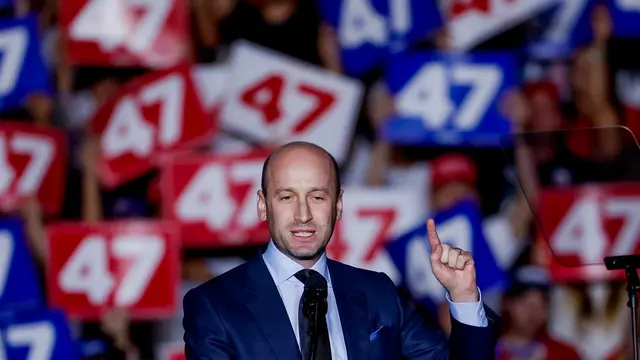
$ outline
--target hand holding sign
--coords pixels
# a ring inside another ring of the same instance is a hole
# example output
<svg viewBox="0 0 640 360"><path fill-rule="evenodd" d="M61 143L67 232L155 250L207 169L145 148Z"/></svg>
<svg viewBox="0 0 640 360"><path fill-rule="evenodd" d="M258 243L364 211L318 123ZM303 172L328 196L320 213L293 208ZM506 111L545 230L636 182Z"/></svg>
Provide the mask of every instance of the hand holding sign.
<svg viewBox="0 0 640 360"><path fill-rule="evenodd" d="M427 220L427 230L429 242L431 246L431 254L430 259L433 273L436 278L449 293L451 300L455 302L475 302L479 300L479 296L476 283L476 272L473 258L469 252L446 244L442 244L436 231L435 223L433 219Z"/></svg>

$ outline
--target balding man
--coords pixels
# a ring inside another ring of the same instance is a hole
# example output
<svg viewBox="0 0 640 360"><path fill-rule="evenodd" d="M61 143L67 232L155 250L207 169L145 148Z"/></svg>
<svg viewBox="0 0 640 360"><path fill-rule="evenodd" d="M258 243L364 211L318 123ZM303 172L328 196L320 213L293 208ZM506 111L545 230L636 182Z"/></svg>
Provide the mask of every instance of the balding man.
<svg viewBox="0 0 640 360"><path fill-rule="evenodd" d="M327 258L325 251L343 207L338 167L334 158L323 149L311 143L295 142L283 146L271 154L264 163L261 189L258 193L257 209L261 221L267 221L271 238L265 252L242 265L189 291L184 298L185 353L188 360L250 359L254 360L294 360L437 359L474 360L493 359L497 332L497 316L481 302L473 259L467 251L441 244L431 219L427 224L432 251L431 263L434 274L446 290L452 318L452 330L449 340L440 330L429 327L410 309L403 306L393 283L386 274L352 267Z"/></svg>

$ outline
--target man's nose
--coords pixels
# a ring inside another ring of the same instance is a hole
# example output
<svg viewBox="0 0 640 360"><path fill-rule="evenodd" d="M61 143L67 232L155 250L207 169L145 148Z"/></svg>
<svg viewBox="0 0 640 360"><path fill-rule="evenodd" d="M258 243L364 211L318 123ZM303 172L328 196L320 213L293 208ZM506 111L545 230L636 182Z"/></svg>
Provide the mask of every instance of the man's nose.
<svg viewBox="0 0 640 360"><path fill-rule="evenodd" d="M298 201L298 203L297 210L294 216L294 219L301 223L306 223L310 221L313 217L311 213L311 210L306 199L302 199Z"/></svg>

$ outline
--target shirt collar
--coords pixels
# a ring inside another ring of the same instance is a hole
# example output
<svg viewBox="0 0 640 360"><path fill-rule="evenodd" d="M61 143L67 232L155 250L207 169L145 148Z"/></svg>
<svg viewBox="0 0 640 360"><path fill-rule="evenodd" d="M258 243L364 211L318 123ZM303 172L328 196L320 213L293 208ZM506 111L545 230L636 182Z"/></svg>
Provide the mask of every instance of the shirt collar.
<svg viewBox="0 0 640 360"><path fill-rule="evenodd" d="M294 261L281 252L274 244L272 240L269 243L267 248L263 255L263 258L268 269L272 275L276 283L276 286L278 286L293 276L299 271L304 269L304 267ZM321 274L327 280L328 286L331 286L331 282L328 270L326 253L323 253L320 259L310 268Z"/></svg>

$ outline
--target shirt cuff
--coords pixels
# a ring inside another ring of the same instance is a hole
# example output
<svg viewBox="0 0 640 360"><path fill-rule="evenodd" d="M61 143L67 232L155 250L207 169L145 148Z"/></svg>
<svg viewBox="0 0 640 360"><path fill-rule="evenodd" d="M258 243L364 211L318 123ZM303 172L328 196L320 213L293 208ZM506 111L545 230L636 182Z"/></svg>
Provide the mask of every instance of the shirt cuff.
<svg viewBox="0 0 640 360"><path fill-rule="evenodd" d="M479 288L478 290L479 296L479 302L454 302L451 300L448 291L445 296L448 302L450 311L453 318L457 321L463 324L478 327L488 327L488 322L482 301L482 296Z"/></svg>

